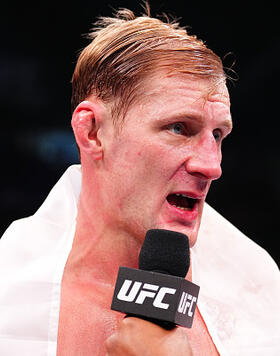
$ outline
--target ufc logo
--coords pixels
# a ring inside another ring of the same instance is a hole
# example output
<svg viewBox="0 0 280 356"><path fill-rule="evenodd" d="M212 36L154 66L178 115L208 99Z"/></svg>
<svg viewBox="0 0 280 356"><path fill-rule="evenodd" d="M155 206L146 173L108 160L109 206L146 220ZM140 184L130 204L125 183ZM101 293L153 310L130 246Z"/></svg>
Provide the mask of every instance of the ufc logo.
<svg viewBox="0 0 280 356"><path fill-rule="evenodd" d="M193 316L193 310L192 312L193 305L197 300L198 299L190 294L183 292L181 298L178 308L178 312L184 314L186 314L191 317Z"/></svg>
<svg viewBox="0 0 280 356"><path fill-rule="evenodd" d="M157 308L165 309L169 309L169 304L162 302L166 294L175 294L177 289L165 287L160 287L157 285L146 283L142 286L142 282L135 281L131 288L132 280L125 280L117 296L117 299L128 302L134 302L137 304L143 304L146 298L154 299L153 302L153 306Z"/></svg>

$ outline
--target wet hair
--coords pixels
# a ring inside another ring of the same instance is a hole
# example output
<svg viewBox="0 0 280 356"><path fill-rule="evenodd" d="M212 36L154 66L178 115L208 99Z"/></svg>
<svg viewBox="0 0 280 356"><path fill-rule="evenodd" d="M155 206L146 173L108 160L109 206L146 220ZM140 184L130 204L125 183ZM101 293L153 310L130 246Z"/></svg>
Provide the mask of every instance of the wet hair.
<svg viewBox="0 0 280 356"><path fill-rule="evenodd" d="M185 73L211 80L214 86L227 79L221 59L199 39L194 35L190 35L185 28L180 26L176 20L171 21L166 15L163 19L151 17L148 3L146 3L146 13L138 17L129 9L121 9L116 12L114 17L102 17L98 19L88 36L91 41L82 51L79 55L72 79L72 98L71 103L73 112L79 103L93 94L106 103L111 103L111 112L113 120L117 122L124 117L130 105L137 99L141 85L145 79L163 70L169 74Z"/></svg>

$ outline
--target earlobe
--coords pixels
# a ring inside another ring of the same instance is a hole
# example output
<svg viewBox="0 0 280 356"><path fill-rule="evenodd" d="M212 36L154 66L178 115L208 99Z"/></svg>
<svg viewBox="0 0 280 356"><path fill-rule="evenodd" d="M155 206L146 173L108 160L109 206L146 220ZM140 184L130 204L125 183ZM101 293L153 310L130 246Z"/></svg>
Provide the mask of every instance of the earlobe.
<svg viewBox="0 0 280 356"><path fill-rule="evenodd" d="M98 109L98 105L90 101L82 101L76 108L72 116L72 120L71 122L75 137L82 156L82 154L90 155L94 160L98 160L102 159L103 155L103 150L102 143L99 138L98 133L99 128L100 130L101 119L100 114Z"/></svg>

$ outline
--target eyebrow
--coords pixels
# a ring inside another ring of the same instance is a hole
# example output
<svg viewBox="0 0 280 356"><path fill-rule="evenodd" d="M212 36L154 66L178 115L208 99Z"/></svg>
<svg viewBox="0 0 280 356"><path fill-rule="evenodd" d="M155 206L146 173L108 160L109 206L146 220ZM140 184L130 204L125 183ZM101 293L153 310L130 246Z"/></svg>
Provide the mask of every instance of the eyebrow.
<svg viewBox="0 0 280 356"><path fill-rule="evenodd" d="M183 120L181 121L189 120L194 121L198 123L203 123L204 119L204 117L202 114L198 113L177 113L179 114L169 115L171 116L166 116L165 120L179 120L177 121ZM222 126L226 128L230 131L232 130L233 126L232 120L232 116L230 114L229 117L225 119L220 123L219 122L219 126Z"/></svg>

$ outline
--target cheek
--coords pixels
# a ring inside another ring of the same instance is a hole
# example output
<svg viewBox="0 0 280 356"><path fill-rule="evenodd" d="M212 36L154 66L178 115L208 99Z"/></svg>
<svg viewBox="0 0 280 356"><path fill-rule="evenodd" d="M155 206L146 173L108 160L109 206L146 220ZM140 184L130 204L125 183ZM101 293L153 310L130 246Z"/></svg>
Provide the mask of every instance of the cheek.
<svg viewBox="0 0 280 356"><path fill-rule="evenodd" d="M166 171L170 162L170 156L169 152L165 148L158 144L146 143L140 143L142 144L137 143L131 144L131 148L125 152L125 159L124 164L126 168L130 170L132 169L136 171L138 176L140 174L144 180L151 178L157 174L161 174ZM130 172L133 174L133 171Z"/></svg>

